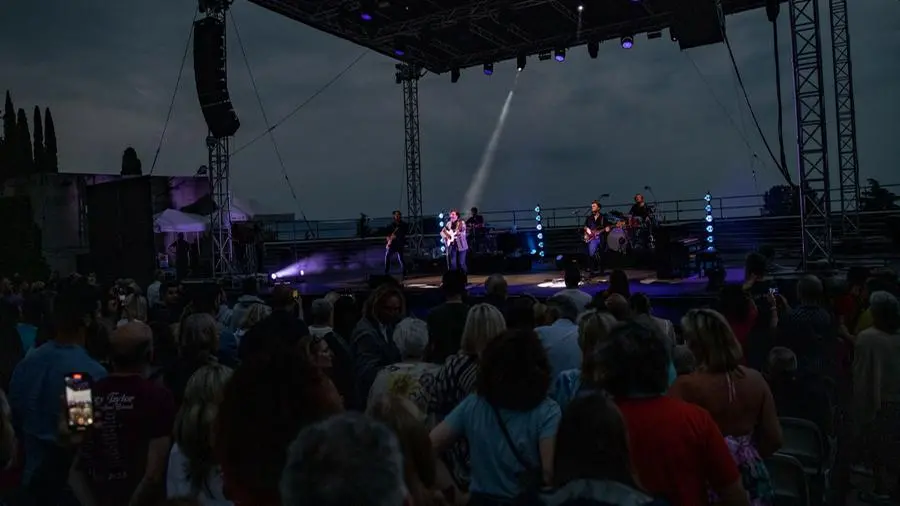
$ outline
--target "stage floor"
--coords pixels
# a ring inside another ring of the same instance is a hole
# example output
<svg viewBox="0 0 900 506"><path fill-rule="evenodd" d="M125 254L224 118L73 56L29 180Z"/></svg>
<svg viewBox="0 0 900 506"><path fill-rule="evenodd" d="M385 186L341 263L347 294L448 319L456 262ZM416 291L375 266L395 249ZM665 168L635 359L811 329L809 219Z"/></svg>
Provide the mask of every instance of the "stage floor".
<svg viewBox="0 0 900 506"><path fill-rule="evenodd" d="M632 293L642 292L653 298L670 297L704 297L716 296L707 291L708 282L705 278L695 277L671 280L658 280L654 271L633 269L626 269ZM535 270L528 273L504 274L509 286L510 295L530 294L539 297L548 297L564 288L562 272L555 270ZM348 273L343 275L319 276L306 276L294 284L300 293L307 296L320 296L331 291L364 291L368 289L367 275L360 273L352 274ZM439 289L441 281L440 274L411 276L402 282L407 292L430 292ZM584 283L582 288L589 293L595 293L606 289L609 280L608 275L598 276ZM469 293L474 296L484 295L484 285L487 275L469 275ZM742 282L744 273L742 268L726 268L726 282Z"/></svg>

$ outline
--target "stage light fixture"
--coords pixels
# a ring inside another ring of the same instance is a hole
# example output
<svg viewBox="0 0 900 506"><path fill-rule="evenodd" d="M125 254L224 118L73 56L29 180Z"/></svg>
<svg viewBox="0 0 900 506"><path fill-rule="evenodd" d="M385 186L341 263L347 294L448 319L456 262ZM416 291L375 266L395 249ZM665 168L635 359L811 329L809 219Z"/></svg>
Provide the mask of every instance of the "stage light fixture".
<svg viewBox="0 0 900 506"><path fill-rule="evenodd" d="M715 242L713 209L711 203L712 198L710 193L707 193L704 197L705 206L704 208L706 215L705 217L706 225L705 229L707 233L706 241L707 243L706 251L711 252L716 252Z"/></svg>
<svg viewBox="0 0 900 506"><path fill-rule="evenodd" d="M519 54L517 57L517 71L521 72L522 71L523 71L527 63L527 59L525 54Z"/></svg>
<svg viewBox="0 0 900 506"><path fill-rule="evenodd" d="M577 6L577 11L580 13L584 11L584 5L585 4L581 3Z"/></svg>
<svg viewBox="0 0 900 506"><path fill-rule="evenodd" d="M598 57L599 49L599 41L590 41L587 43L587 47L590 58L595 59Z"/></svg>
<svg viewBox="0 0 900 506"><path fill-rule="evenodd" d="M623 49L630 49L632 48L634 44L634 40L633 36L625 36L621 38L620 42Z"/></svg>
<svg viewBox="0 0 900 506"><path fill-rule="evenodd" d="M562 48L563 49L557 49L555 52L555 60L558 62L564 62L566 58L566 49Z"/></svg>
<svg viewBox="0 0 900 506"><path fill-rule="evenodd" d="M543 232L543 224L542 209L540 205L534 207L537 234L536 236L538 241L536 248L532 249L532 255L536 255L542 258L545 256L545 244L543 240L544 237Z"/></svg>
<svg viewBox="0 0 900 506"><path fill-rule="evenodd" d="M451 70L451 83L457 83L460 77L460 69L456 68L452 69Z"/></svg>
<svg viewBox="0 0 900 506"><path fill-rule="evenodd" d="M549 50L543 50L538 53L538 57L539 61L544 61L549 60L552 56L552 52Z"/></svg>
<svg viewBox="0 0 900 506"><path fill-rule="evenodd" d="M394 45L394 54L399 57L405 56L407 53L407 48L405 43L401 41L397 41Z"/></svg>
<svg viewBox="0 0 900 506"><path fill-rule="evenodd" d="M484 74L489 76L493 74L494 70L494 64L492 63L485 63L484 66Z"/></svg>
<svg viewBox="0 0 900 506"><path fill-rule="evenodd" d="M446 224L445 219L446 213L442 212L437 215L439 229L443 229ZM438 237L439 248L442 254L446 252L446 247L443 242L439 232Z"/></svg>

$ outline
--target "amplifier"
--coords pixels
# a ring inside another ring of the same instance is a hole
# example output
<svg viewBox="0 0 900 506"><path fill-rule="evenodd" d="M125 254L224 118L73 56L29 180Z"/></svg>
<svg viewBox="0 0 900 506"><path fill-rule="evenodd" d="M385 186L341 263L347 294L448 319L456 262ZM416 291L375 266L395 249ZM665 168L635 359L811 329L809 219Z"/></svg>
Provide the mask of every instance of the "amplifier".
<svg viewBox="0 0 900 506"><path fill-rule="evenodd" d="M657 279L672 279L685 278L697 273L697 254L703 250L705 244L701 239L694 237L690 237L661 243L657 242Z"/></svg>

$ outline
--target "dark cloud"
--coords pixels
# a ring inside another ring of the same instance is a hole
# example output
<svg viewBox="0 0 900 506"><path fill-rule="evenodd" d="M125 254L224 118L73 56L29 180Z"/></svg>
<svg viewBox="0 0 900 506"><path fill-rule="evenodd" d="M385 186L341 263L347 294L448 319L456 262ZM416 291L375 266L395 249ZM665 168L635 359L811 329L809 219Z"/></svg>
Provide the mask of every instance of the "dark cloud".
<svg viewBox="0 0 900 506"><path fill-rule="evenodd" d="M567 63L531 61L520 79L481 206L485 209L530 209L535 201L550 206L579 206L602 193L611 193L614 201L623 201L648 184L660 199L691 198L709 190L717 194L752 194L780 181L743 104L724 45L681 52L665 38L651 42L640 36L633 50L624 52L614 43L602 44L599 58L591 61L582 47L569 52ZM132 144L149 169L164 121L194 9L193 2L135 0L128 2L49 0L41 3L13 2L0 22L0 66L18 107L51 106L57 125L62 169L72 172L118 172L121 150ZM274 132L290 178L309 218L350 218L360 211L386 216L392 208L405 207L403 113L400 87L393 82L393 61L368 53L352 71ZM420 82L422 153L425 210L429 212L461 204L514 79L513 64L505 62L488 79L477 69L466 70L458 84L450 84L448 76L428 76ZM900 115L900 4L890 0L851 2L861 175L898 183L896 168L900 145L895 139ZM362 49L240 1L232 9L270 121L281 119L361 53ZM763 10L728 18L728 33L754 107L773 148L777 150L772 35ZM189 54L173 117L157 164L157 174L187 175L205 162L205 127L197 103ZM264 137L232 159L234 193L266 212L298 211L284 180L270 140ZM266 129L234 33L230 38L230 89L243 125L235 141L240 146ZM788 157L794 173L795 157L788 21L785 7L780 23ZM830 51L826 32L826 76L830 75ZM826 112L835 117L831 99Z"/></svg>

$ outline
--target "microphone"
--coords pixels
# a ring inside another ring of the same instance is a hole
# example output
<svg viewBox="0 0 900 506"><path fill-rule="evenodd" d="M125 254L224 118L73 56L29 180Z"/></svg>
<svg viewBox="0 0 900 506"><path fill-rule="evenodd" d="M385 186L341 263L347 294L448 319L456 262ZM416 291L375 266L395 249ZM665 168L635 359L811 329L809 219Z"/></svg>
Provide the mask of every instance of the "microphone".
<svg viewBox="0 0 900 506"><path fill-rule="evenodd" d="M644 186L644 190L647 191L651 191L652 193L652 188L649 186Z"/></svg>
<svg viewBox="0 0 900 506"><path fill-rule="evenodd" d="M607 198L610 197L610 194L607 193L605 194L600 195L599 199Z"/></svg>

